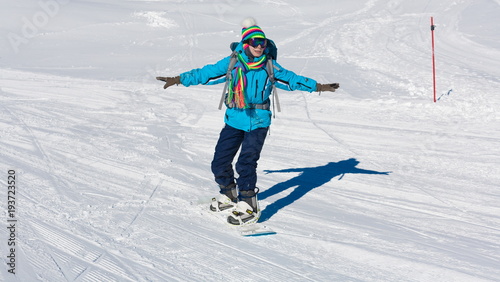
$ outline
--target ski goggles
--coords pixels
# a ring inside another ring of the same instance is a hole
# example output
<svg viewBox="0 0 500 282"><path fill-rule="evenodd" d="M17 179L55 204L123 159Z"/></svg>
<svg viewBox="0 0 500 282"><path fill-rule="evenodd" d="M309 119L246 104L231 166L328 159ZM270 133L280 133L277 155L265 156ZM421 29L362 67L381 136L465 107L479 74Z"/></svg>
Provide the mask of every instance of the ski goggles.
<svg viewBox="0 0 500 282"><path fill-rule="evenodd" d="M260 45L262 48L266 48L267 44L267 39L263 38L252 38L247 40L247 44L251 45L250 46L255 48Z"/></svg>

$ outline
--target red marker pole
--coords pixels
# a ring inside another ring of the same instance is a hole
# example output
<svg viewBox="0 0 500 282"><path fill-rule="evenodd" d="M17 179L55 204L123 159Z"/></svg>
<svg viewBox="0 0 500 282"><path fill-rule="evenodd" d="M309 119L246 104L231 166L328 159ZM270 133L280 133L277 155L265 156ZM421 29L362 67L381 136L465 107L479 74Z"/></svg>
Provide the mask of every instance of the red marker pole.
<svg viewBox="0 0 500 282"><path fill-rule="evenodd" d="M435 27L433 17L431 17L431 27L432 45L432 61L433 79L433 88L434 98L434 102L436 102L436 80L435 63L434 44L434 31Z"/></svg>

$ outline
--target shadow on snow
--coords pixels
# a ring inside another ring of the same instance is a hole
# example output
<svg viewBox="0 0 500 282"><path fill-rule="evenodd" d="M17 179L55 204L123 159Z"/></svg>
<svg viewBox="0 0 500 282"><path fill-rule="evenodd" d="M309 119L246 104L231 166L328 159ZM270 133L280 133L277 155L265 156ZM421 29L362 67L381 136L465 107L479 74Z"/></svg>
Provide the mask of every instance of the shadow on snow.
<svg viewBox="0 0 500 282"><path fill-rule="evenodd" d="M284 182L279 183L260 193L259 194L259 200L263 200L293 187L296 187L289 195L274 202L269 205L262 211L260 221L262 222L267 220L277 213L281 209L291 204L312 190L321 186L329 182L335 177L340 176L339 181L343 178L345 174L376 174L387 175L391 172L381 172L370 170L361 169L356 167L359 163L356 159L352 158L351 159L335 162L331 162L323 166L299 168L295 168L280 170L265 170L265 174L274 173L278 173L301 172L298 176L292 178Z"/></svg>

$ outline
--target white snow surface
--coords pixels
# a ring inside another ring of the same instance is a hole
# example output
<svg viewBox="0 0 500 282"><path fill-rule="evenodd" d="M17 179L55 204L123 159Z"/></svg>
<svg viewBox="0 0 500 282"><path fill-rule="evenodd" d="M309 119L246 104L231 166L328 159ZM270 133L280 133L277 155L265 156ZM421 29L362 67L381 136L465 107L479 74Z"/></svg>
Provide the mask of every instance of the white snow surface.
<svg viewBox="0 0 500 282"><path fill-rule="evenodd" d="M1 281L500 281L500 116L500 4L498 0L415 0L305 1L257 0L239 1L42 0L0 1L0 202ZM216 110L223 86L173 86L165 91L155 76L173 76L217 61L230 54L229 43L240 40L240 21L251 15L279 47L278 62L288 69L323 83L339 82L341 86L335 93L279 92L282 110L273 121L258 167L262 223L272 227L278 234L260 237L242 237L207 213L209 200L219 192L210 170L214 147L223 124L223 111ZM16 171L16 275L9 273L8 186L8 170ZM435 19L437 103L433 102L430 16Z"/></svg>

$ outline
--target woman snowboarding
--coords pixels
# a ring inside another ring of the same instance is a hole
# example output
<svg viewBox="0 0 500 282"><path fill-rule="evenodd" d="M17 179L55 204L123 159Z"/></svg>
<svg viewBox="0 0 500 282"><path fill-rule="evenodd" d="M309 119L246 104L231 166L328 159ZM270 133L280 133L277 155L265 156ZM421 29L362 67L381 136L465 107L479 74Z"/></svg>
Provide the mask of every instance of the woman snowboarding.
<svg viewBox="0 0 500 282"><path fill-rule="evenodd" d="M174 77L157 77L157 79L165 82L164 89L176 84L181 84L187 87L192 85L221 83L227 80L227 92L224 97L226 108L224 119L225 125L221 132L216 146L211 168L220 191L218 196L213 199L210 209L215 212L232 209L232 213L228 217L227 221L234 225L243 225L257 222L260 216L260 210L257 197L259 190L256 185L257 181L257 165L271 121L271 96L274 86L290 91L296 90L312 92L333 91L339 87L339 83L325 84L319 84L313 79L298 75L284 68L276 62L276 49L272 40L268 39L253 18L247 18L242 23L242 40L235 45L233 54L213 64L207 65L201 68L191 70ZM232 163L239 149L240 151L235 167L238 177L236 178Z"/></svg>

